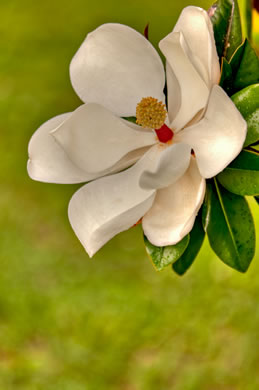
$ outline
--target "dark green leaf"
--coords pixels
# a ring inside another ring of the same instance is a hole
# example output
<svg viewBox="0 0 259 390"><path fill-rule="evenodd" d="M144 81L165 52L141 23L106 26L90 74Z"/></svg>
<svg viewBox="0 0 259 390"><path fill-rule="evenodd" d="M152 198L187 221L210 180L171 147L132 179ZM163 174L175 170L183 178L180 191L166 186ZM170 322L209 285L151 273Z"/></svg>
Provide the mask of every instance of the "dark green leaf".
<svg viewBox="0 0 259 390"><path fill-rule="evenodd" d="M204 240L205 234L202 224L201 215L201 211L196 218L194 226L191 232L190 233L190 240L187 248L184 252L182 256L175 262L173 263L172 267L175 272L179 275L183 275L189 268L192 264L198 254Z"/></svg>
<svg viewBox="0 0 259 390"><path fill-rule="evenodd" d="M230 64L232 69L233 77L233 93L238 91L252 84L259 83L259 59L255 51L251 46L247 39L243 44L239 47L231 59Z"/></svg>
<svg viewBox="0 0 259 390"><path fill-rule="evenodd" d="M242 33L240 15L237 0L218 0L216 4L216 8L211 18L214 30L214 35L216 43L217 51L220 58L225 56L228 61L230 58L242 41Z"/></svg>
<svg viewBox="0 0 259 390"><path fill-rule="evenodd" d="M246 35L248 39L251 39L252 27L252 6L253 0L244 0L245 4L245 13L244 18L246 22Z"/></svg>
<svg viewBox="0 0 259 390"><path fill-rule="evenodd" d="M188 234L179 242L175 245L168 246L162 247L158 247L150 243L148 239L144 235L144 241L147 253L151 259L153 264L158 271L160 271L177 260L181 257L188 245L190 238Z"/></svg>
<svg viewBox="0 0 259 390"><path fill-rule="evenodd" d="M203 209L203 226L208 235L209 241L212 248L219 258L229 266L241 272L245 272L254 256L255 250L255 230L252 216L246 200L242 197L226 191L215 179L208 181L205 201Z"/></svg>
<svg viewBox="0 0 259 390"><path fill-rule="evenodd" d="M233 101L247 122L247 135L246 140L244 145L245 147L254 143L259 140L259 84L254 84L238 92L231 97Z"/></svg>
<svg viewBox="0 0 259 390"><path fill-rule="evenodd" d="M243 150L237 158L222 172L216 177L222 185L229 191L241 196L250 195L259 195L259 154L250 150Z"/></svg>
<svg viewBox="0 0 259 390"><path fill-rule="evenodd" d="M136 123L136 117L124 117L123 119L127 120L131 122Z"/></svg>
<svg viewBox="0 0 259 390"><path fill-rule="evenodd" d="M232 95L233 81L233 75L231 66L228 61L224 58L222 59L221 74L220 85L227 93L230 97Z"/></svg>

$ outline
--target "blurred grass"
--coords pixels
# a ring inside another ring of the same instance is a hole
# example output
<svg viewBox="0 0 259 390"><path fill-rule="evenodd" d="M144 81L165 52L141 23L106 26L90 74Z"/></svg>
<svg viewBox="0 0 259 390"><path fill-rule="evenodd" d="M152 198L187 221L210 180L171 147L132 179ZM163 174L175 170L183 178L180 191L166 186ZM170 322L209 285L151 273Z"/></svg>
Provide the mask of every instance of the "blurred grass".
<svg viewBox="0 0 259 390"><path fill-rule="evenodd" d="M68 74L69 62L87 32L105 22L113 21L128 24L141 32L150 21L150 37L154 45L171 30L185 2L150 1L144 0L123 3L118 0L104 2L47 0L43 2L10 0L0 2L0 49L0 152L1 158L0 225L1 229L0 252L0 390L250 390L257 390L259 386L259 302L258 253L247 274L241 275L219 262L205 243L199 258L185 277L179 278L169 269L161 273L155 272L145 254L139 227L119 235L103 248L93 260L89 259L70 228L67 218L67 203L78 186L50 185L31 181L26 174L27 144L32 134L41 123L55 115L72 110L80 104L70 85ZM191 3L208 9L209 3L205 1ZM259 221L258 211L253 204L257 226Z"/></svg>

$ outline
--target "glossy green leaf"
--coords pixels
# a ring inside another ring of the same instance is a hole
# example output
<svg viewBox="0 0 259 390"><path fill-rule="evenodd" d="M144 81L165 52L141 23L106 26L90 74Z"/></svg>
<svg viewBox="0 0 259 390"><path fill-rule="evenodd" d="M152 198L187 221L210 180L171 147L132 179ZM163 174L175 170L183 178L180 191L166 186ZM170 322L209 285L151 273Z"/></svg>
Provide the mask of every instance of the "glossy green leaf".
<svg viewBox="0 0 259 390"><path fill-rule="evenodd" d="M259 195L259 154L250 150L243 150L237 158L222 172L216 177L222 185L229 191L241 196L252 195L252 196Z"/></svg>
<svg viewBox="0 0 259 390"><path fill-rule="evenodd" d="M205 235L205 233L202 225L201 212L200 212L196 218L194 226L191 232L190 233L190 240L187 248L184 252L182 256L175 262L172 265L173 270L179 275L183 275L190 267L194 261L198 254L203 243Z"/></svg>
<svg viewBox="0 0 259 390"><path fill-rule="evenodd" d="M245 88L250 85L259 83L259 59L255 51L250 44L248 40L245 40L243 44L236 51L231 59L230 64L232 69L233 77L233 93Z"/></svg>
<svg viewBox="0 0 259 390"><path fill-rule="evenodd" d="M214 179L207 182L207 189L203 211L203 226L208 235L209 242L213 250L222 261L231 267L241 272L245 272L248 268L250 263L254 256L255 252L255 231L253 219L248 205L246 199L230 192L225 189Z"/></svg>
<svg viewBox="0 0 259 390"><path fill-rule="evenodd" d="M244 145L245 147L254 143L259 140L259 84L254 84L238 92L231 97L233 101L247 122L247 135L246 140Z"/></svg>
<svg viewBox="0 0 259 390"><path fill-rule="evenodd" d="M212 9L212 13L211 20L213 25L214 31L214 35L216 43L217 51L220 58L224 57L229 60L242 41L242 33L240 15L237 0L218 0L216 4Z"/></svg>
<svg viewBox="0 0 259 390"><path fill-rule="evenodd" d="M254 84L259 84L259 61L258 57L256 53L247 40L246 39L243 43L236 51L233 55L229 63L225 58L222 59L221 74L220 85L228 94L230 96L243 89Z"/></svg>
<svg viewBox="0 0 259 390"><path fill-rule="evenodd" d="M150 243L148 239L144 235L144 241L147 253L151 259L154 266L155 266L156 270L160 271L180 258L186 249L188 245L190 238L187 234L180 242L175 245L168 246L162 247L158 247Z"/></svg>

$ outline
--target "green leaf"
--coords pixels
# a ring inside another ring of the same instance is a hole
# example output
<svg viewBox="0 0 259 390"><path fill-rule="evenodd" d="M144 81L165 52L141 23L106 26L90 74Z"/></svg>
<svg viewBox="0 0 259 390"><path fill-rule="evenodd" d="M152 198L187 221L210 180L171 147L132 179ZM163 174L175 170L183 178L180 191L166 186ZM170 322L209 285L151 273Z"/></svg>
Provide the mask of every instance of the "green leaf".
<svg viewBox="0 0 259 390"><path fill-rule="evenodd" d="M205 234L202 224L201 214L201 210L200 212L196 218L194 226L191 232L190 233L190 240L187 248L184 252L182 256L175 262L172 265L173 270L179 275L183 275L189 268L192 264L197 256L202 245L204 240Z"/></svg>
<svg viewBox="0 0 259 390"><path fill-rule="evenodd" d="M124 117L122 118L131 122L136 123L136 117Z"/></svg>
<svg viewBox="0 0 259 390"><path fill-rule="evenodd" d="M211 18L214 30L214 35L216 43L217 51L220 58L225 56L228 61L237 48L242 42L242 33L240 15L237 0L218 0L215 6L216 7Z"/></svg>
<svg viewBox="0 0 259 390"><path fill-rule="evenodd" d="M231 59L230 64L232 69L233 77L233 83L232 90L233 88L233 93L238 91L252 84L259 83L259 59L255 51L250 44L248 40L245 40L243 44L239 47Z"/></svg>
<svg viewBox="0 0 259 390"><path fill-rule="evenodd" d="M188 245L190 238L188 234L179 242L175 245L160 247L158 247L150 243L146 236L144 236L144 242L146 249L147 253L151 259L154 266L155 266L156 270L160 271L177 260L182 256Z"/></svg>
<svg viewBox="0 0 259 390"><path fill-rule="evenodd" d="M250 39L251 38L252 22L252 5L253 1L251 0L239 0L240 11L241 15L241 20L244 33L244 35Z"/></svg>
<svg viewBox="0 0 259 390"><path fill-rule="evenodd" d="M205 201L203 209L203 226L208 235L209 242L213 250L222 261L231 267L241 272L245 272L247 270L255 252L255 230L252 216L246 200L242 197L229 192L219 185L216 179L208 181Z"/></svg>
<svg viewBox="0 0 259 390"><path fill-rule="evenodd" d="M239 91L253 84L259 84L259 60L256 53L247 40L245 40L241 46L237 50L232 57L230 63L225 59L222 60L221 73L220 85L228 94L230 96ZM255 89L254 93L259 93Z"/></svg>
<svg viewBox="0 0 259 390"><path fill-rule="evenodd" d="M254 143L259 140L259 84L254 84L238 92L231 97L236 106L243 116L247 123L247 135L246 140L244 146L245 147Z"/></svg>
<svg viewBox="0 0 259 390"><path fill-rule="evenodd" d="M232 95L233 81L233 75L232 68L228 61L224 58L222 59L221 72L221 76L219 84L227 93L230 97Z"/></svg>
<svg viewBox="0 0 259 390"><path fill-rule="evenodd" d="M250 195L252 196L259 195L259 154L255 151L247 150L243 150L237 158L222 172L216 177L222 185L229 191L242 196Z"/></svg>

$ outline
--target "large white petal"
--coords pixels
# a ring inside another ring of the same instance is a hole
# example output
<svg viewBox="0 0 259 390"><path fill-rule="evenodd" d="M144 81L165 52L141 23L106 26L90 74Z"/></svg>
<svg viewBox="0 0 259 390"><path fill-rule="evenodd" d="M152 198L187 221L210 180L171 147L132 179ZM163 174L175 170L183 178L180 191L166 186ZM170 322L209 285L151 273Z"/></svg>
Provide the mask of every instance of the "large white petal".
<svg viewBox="0 0 259 390"><path fill-rule="evenodd" d="M163 91L165 80L164 70L160 57L149 41L142 35L131 28L120 24L104 24L89 34L73 58L70 67L70 73L72 85L79 96L83 101L89 103L93 102L101 104L119 116L135 116L137 103L144 97L151 96L163 101L164 99Z"/></svg>
<svg viewBox="0 0 259 390"><path fill-rule="evenodd" d="M144 171L140 179L140 187L147 189L158 189L166 187L178 180L185 172L189 166L191 155L191 149L189 145L183 144L174 144L168 147L169 146L161 144L157 146L158 153L160 153L159 149L163 150L163 151L159 159L159 163L155 166L153 170Z"/></svg>
<svg viewBox="0 0 259 390"><path fill-rule="evenodd" d="M204 198L206 186L206 183L200 174L195 160L192 156L189 168L183 176L178 181L166 188L158 190L153 205L143 218L142 223L144 233L152 244L159 246L173 245L177 243L190 232L193 226L196 216Z"/></svg>
<svg viewBox="0 0 259 390"><path fill-rule="evenodd" d="M128 153L119 160L116 164L105 170L97 173L89 173L82 170L70 160L67 154L50 133L50 132L54 130L62 123L71 116L71 113L66 113L53 118L42 125L33 135L29 144L29 158L27 166L29 176L33 179L44 182L66 184L79 183L89 181L102 176L120 171L130 166L140 159L149 148L149 146L136 149Z"/></svg>
<svg viewBox="0 0 259 390"><path fill-rule="evenodd" d="M159 147L159 145L155 145L132 167L125 171L118 174L102 178L92 182L84 186L74 194L70 202L68 211L70 222L76 234L90 256L91 256L109 240L117 234L133 226L148 210L151 206L155 196L156 190L152 189L143 189L139 184L143 172L155 170L157 165L163 152Z"/></svg>
<svg viewBox="0 0 259 390"><path fill-rule="evenodd" d="M216 48L212 24L206 11L198 7L192 6L184 8L174 28L173 32L182 32L190 50L188 52L189 57L195 67L209 88L213 85L219 83L220 73L220 66Z"/></svg>
<svg viewBox="0 0 259 390"><path fill-rule="evenodd" d="M243 146L245 139L247 130L247 126L246 122L234 104L220 86L214 86L211 93L207 109L204 117L200 122L181 131L175 135L174 141L188 143L194 150L200 172L203 177L208 178L215 176L227 166L240 152Z"/></svg>
<svg viewBox="0 0 259 390"><path fill-rule="evenodd" d="M35 180L46 182L63 183L76 183L91 180L92 177L88 175L73 163L72 162L61 147L49 133L58 126L70 117L71 113L66 113L53 118L42 125L33 135L29 144L29 151L28 172L30 177Z"/></svg>
<svg viewBox="0 0 259 390"><path fill-rule="evenodd" d="M53 136L62 147L71 160L79 167L86 172L93 173L101 172L110 168L131 151L151 145L157 142L155 133L150 130L146 130L130 122L117 117L105 108L97 104L93 103L80 106L67 120L52 133Z"/></svg>
<svg viewBox="0 0 259 390"><path fill-rule="evenodd" d="M206 106L209 94L209 90L206 84L199 74L186 53L187 53L189 49L181 32L176 32L170 34L161 41L160 42L159 46L167 60L167 74L169 75L168 96L168 107L169 117L171 121L171 127L176 131L182 128L202 109ZM175 109L175 102L179 108L177 115ZM180 96L180 104L175 95ZM173 72L175 77L172 77L171 71Z"/></svg>

